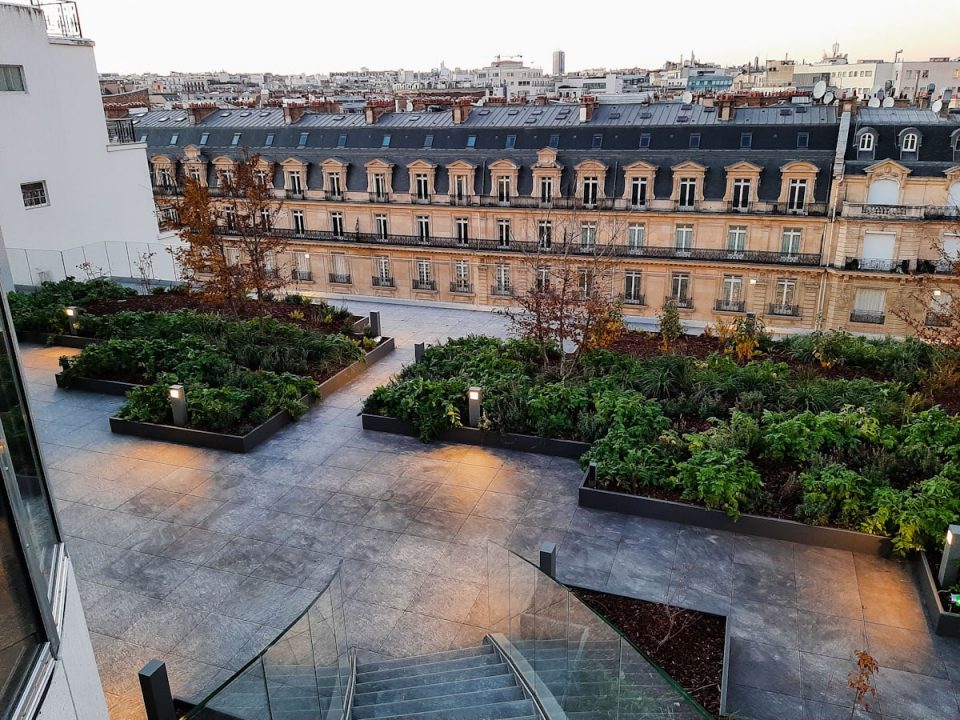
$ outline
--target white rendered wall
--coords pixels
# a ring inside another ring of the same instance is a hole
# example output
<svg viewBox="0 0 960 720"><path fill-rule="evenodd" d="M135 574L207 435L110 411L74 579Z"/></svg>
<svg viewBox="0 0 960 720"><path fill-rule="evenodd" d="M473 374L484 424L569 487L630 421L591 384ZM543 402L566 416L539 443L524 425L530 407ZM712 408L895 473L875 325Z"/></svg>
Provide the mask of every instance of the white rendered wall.
<svg viewBox="0 0 960 720"><path fill-rule="evenodd" d="M24 5L0 4L0 64L23 65L26 92L0 92L0 226L16 283L35 284L41 271L55 281L66 274L83 277L77 266L86 259L109 275L130 276L128 256L134 260L151 243L157 275L173 280L173 267L161 246L174 242L172 236L159 237L144 144L109 144L102 105L92 40L48 38L42 12ZM46 181L49 206L25 209L20 191L21 182Z"/></svg>
<svg viewBox="0 0 960 720"><path fill-rule="evenodd" d="M56 664L50 684L35 720L107 720L108 712L80 599L77 584L71 567L67 571L68 581L64 615L61 631L60 658ZM132 668L132 673L140 668Z"/></svg>

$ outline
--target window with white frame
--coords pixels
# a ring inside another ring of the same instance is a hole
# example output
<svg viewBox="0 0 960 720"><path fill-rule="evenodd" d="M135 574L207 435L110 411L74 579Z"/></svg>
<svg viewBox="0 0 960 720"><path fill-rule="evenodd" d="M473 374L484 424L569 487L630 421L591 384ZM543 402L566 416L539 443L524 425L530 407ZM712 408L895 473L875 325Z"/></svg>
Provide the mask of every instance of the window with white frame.
<svg viewBox="0 0 960 720"><path fill-rule="evenodd" d="M783 228L781 236L781 253L784 259L795 259L800 254L802 237L802 231L798 228Z"/></svg>
<svg viewBox="0 0 960 720"><path fill-rule="evenodd" d="M742 256L746 249L747 227L740 225L737 225L728 227L727 246L727 253L733 256Z"/></svg>
<svg viewBox="0 0 960 720"><path fill-rule="evenodd" d="M642 251L645 241L645 224L639 223L632 223L628 225L627 242L629 251L634 252Z"/></svg>
<svg viewBox="0 0 960 720"><path fill-rule="evenodd" d="M539 198L541 203L550 203L553 198L553 177L549 176L542 176L539 180Z"/></svg>
<svg viewBox="0 0 960 720"><path fill-rule="evenodd" d="M689 254L693 247L693 225L689 224L680 224L675 226L675 249L678 254L684 255Z"/></svg>
<svg viewBox="0 0 960 720"><path fill-rule="evenodd" d="M160 187L169 187L173 184L171 171L167 166L162 166L157 169L156 176L156 184Z"/></svg>
<svg viewBox="0 0 960 720"><path fill-rule="evenodd" d="M454 291L459 292L468 292L470 289L470 274L469 261L463 259L454 261Z"/></svg>
<svg viewBox="0 0 960 720"><path fill-rule="evenodd" d="M373 191L376 199L384 199L386 196L386 177L384 173L375 173L373 176Z"/></svg>
<svg viewBox="0 0 960 720"><path fill-rule="evenodd" d="M293 194L297 195L302 194L302 176L300 170L292 170L287 172L288 187L287 189Z"/></svg>
<svg viewBox="0 0 960 720"><path fill-rule="evenodd" d="M421 286L426 286L432 284L432 262L428 259L418 259L416 263L417 279Z"/></svg>
<svg viewBox="0 0 960 720"><path fill-rule="evenodd" d="M538 266L535 271L535 283L538 290L548 290L550 287L550 269L546 266Z"/></svg>
<svg viewBox="0 0 960 720"><path fill-rule="evenodd" d="M915 133L911 133L904 134L902 141L901 148L902 152L916 153L918 146L919 136Z"/></svg>
<svg viewBox="0 0 960 720"><path fill-rule="evenodd" d="M857 148L859 153L871 153L874 151L875 139L874 135L869 132L865 132L859 136Z"/></svg>
<svg viewBox="0 0 960 720"><path fill-rule="evenodd" d="M417 200L428 200L430 196L429 191L429 175L426 173L415 173L415 191Z"/></svg>
<svg viewBox="0 0 960 720"><path fill-rule="evenodd" d="M191 167L189 171L189 176L192 182L199 184L201 179L201 172L199 168L195 167Z"/></svg>
<svg viewBox="0 0 960 720"><path fill-rule="evenodd" d="M720 304L720 309L727 310L740 310L742 305L743 277L736 275L725 275L722 280Z"/></svg>
<svg viewBox="0 0 960 720"><path fill-rule="evenodd" d="M228 207L224 209L224 220L225 226L227 230L236 230L236 210L232 207Z"/></svg>
<svg viewBox="0 0 960 720"><path fill-rule="evenodd" d="M808 180L801 178L794 178L789 180L787 210L790 212L801 212L805 210L807 200Z"/></svg>
<svg viewBox="0 0 960 720"><path fill-rule="evenodd" d="M594 222L586 222L581 223L580 240L580 250L587 251L593 250L596 246L597 240L597 224Z"/></svg>
<svg viewBox="0 0 960 720"><path fill-rule="evenodd" d="M797 284L796 280L788 278L779 278L776 282L774 289L774 313L779 314L793 314L794 307L797 303Z"/></svg>
<svg viewBox="0 0 960 720"><path fill-rule="evenodd" d="M538 220L538 241L540 249L550 249L552 245L552 221L548 220Z"/></svg>
<svg viewBox="0 0 960 720"><path fill-rule="evenodd" d="M48 205L48 199L45 182L44 180L20 184L23 203L25 208L39 207Z"/></svg>
<svg viewBox="0 0 960 720"><path fill-rule="evenodd" d="M690 275L687 273L673 273L671 279L671 296L679 305L688 305L690 296Z"/></svg>
<svg viewBox="0 0 960 720"><path fill-rule="evenodd" d="M305 231L305 227L304 210L292 210L291 215L292 215L293 227L295 234L299 235L303 235Z"/></svg>
<svg viewBox="0 0 960 720"><path fill-rule="evenodd" d="M510 219L500 219L496 220L496 227L498 247L503 248L509 247L511 238L510 225Z"/></svg>
<svg viewBox="0 0 960 720"><path fill-rule="evenodd" d="M510 266L507 264L497 264L495 270L495 275L496 291L503 294L508 294L511 290L511 277Z"/></svg>
<svg viewBox="0 0 960 720"><path fill-rule="evenodd" d="M344 219L342 211L330 212L331 224L331 232L337 237L342 237L344 234Z"/></svg>
<svg viewBox="0 0 960 720"><path fill-rule="evenodd" d="M296 251L293 253L294 261L294 267L296 274L296 279L303 281L311 279L310 263L309 258L309 253L302 251Z"/></svg>
<svg viewBox="0 0 960 720"><path fill-rule="evenodd" d="M260 168L254 172L256 183L261 186L265 186L267 183L267 173L264 169ZM195 180L199 181L199 171L195 168L191 170L191 175ZM197 176L193 177L193 172L197 172Z"/></svg>
<svg viewBox="0 0 960 720"><path fill-rule="evenodd" d="M858 288L856 292L853 311L851 315L851 321L882 324L884 320L885 308L885 297L886 291L882 289L876 289Z"/></svg>
<svg viewBox="0 0 960 720"><path fill-rule="evenodd" d="M392 284L392 278L390 266L390 259L386 256L377 256L375 259L375 267L376 277L379 282L379 285L384 286Z"/></svg>
<svg viewBox="0 0 960 720"><path fill-rule="evenodd" d="M733 180L732 189L732 207L737 210L744 210L749 209L751 189L751 179L738 178Z"/></svg>
<svg viewBox="0 0 960 720"><path fill-rule="evenodd" d="M580 268L578 276L578 287L580 294L584 297L588 297L593 293L595 276L593 268Z"/></svg>
<svg viewBox="0 0 960 720"><path fill-rule="evenodd" d="M465 201L468 196L468 188L467 177L463 175L456 175L454 178L454 196L457 201Z"/></svg>
<svg viewBox="0 0 960 720"><path fill-rule="evenodd" d="M584 204L588 206L591 206L596 204L598 198L599 186L599 179L595 176L587 176L583 178L582 185L582 196Z"/></svg>
<svg viewBox="0 0 960 720"><path fill-rule="evenodd" d="M350 275L346 255L343 253L332 253L332 271L333 277L330 282L343 283L350 283Z"/></svg>
<svg viewBox="0 0 960 720"><path fill-rule="evenodd" d="M328 192L333 197L338 197L342 196L341 176L339 172L333 172L328 174Z"/></svg>
<svg viewBox="0 0 960 720"><path fill-rule="evenodd" d="M382 240L387 238L388 234L388 225L387 214L375 214L375 229L377 238Z"/></svg>
<svg viewBox="0 0 960 720"><path fill-rule="evenodd" d="M225 261L228 267L233 267L239 265L240 259L240 249L233 247L227 247L225 250Z"/></svg>
<svg viewBox="0 0 960 720"><path fill-rule="evenodd" d="M233 170L229 168L224 168L218 174L218 185L226 187L233 185L234 179L234 174Z"/></svg>
<svg viewBox="0 0 960 720"><path fill-rule="evenodd" d="M680 208L689 209L694 207L696 202L696 192L697 182L696 178L681 178L679 181L679 189L678 204Z"/></svg>
<svg viewBox="0 0 960 720"><path fill-rule="evenodd" d="M647 199L648 179L644 177L635 177L631 179L630 192L630 198L631 206L636 207L642 207L646 205Z"/></svg>
<svg viewBox="0 0 960 720"><path fill-rule="evenodd" d="M641 285L642 272L638 270L626 270L624 277L624 301L633 304L642 304L643 300Z"/></svg>
<svg viewBox="0 0 960 720"><path fill-rule="evenodd" d="M261 208L259 212L260 214L260 225L263 230L267 230L271 229L272 225L272 214L269 208Z"/></svg>
<svg viewBox="0 0 960 720"><path fill-rule="evenodd" d="M429 216L423 215L416 216L416 227L418 239L422 242L427 242L430 237L430 221Z"/></svg>
<svg viewBox="0 0 960 720"><path fill-rule="evenodd" d="M497 191L497 198L499 203L509 203L511 199L511 176L507 175L499 175L496 183Z"/></svg>
<svg viewBox="0 0 960 720"><path fill-rule="evenodd" d="M454 219L455 237L459 245L466 245L469 241L469 219L464 217L459 217Z"/></svg>

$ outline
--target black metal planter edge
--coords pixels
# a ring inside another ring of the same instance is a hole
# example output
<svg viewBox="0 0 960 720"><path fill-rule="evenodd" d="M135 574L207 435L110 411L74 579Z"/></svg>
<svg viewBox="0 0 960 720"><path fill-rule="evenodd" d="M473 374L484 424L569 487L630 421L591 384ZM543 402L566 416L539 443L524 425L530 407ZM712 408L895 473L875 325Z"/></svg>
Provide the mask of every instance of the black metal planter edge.
<svg viewBox="0 0 960 720"><path fill-rule="evenodd" d="M589 467L584 474L578 494L578 506L597 509L766 538L883 557L890 555L892 544L890 538L841 529L808 525L797 521L746 514L733 521L724 511L709 509L690 504L595 488L588 485L592 471Z"/></svg>
<svg viewBox="0 0 960 720"><path fill-rule="evenodd" d="M463 427L448 430L437 440L486 447L491 447L536 453L565 458L578 459L590 448L590 444L577 441L547 438L511 433L498 433ZM418 433L408 424L395 418L365 413L362 416L362 427L366 430L416 437Z"/></svg>
<svg viewBox="0 0 960 720"><path fill-rule="evenodd" d="M944 611L939 597L937 583L925 554L920 551L911 555L911 563L919 588L921 597L927 613L936 634L948 637L960 637L960 613L949 613Z"/></svg>
<svg viewBox="0 0 960 720"><path fill-rule="evenodd" d="M31 330L16 330L16 336L18 341L43 345L58 346L81 349L87 346L102 341L96 338L68 335L63 335L55 333Z"/></svg>
<svg viewBox="0 0 960 720"><path fill-rule="evenodd" d="M395 339L391 337L384 337L381 343L365 354L363 359L353 363L326 380L320 384L321 397L326 397L345 386L361 374L366 368L384 358L395 350Z"/></svg>
<svg viewBox="0 0 960 720"><path fill-rule="evenodd" d="M108 380L82 377L74 379L69 386L65 385L63 381L62 373L57 373L55 376L57 386L61 388L73 390L80 390L109 395L123 396L132 389L138 388L143 386L139 384Z"/></svg>

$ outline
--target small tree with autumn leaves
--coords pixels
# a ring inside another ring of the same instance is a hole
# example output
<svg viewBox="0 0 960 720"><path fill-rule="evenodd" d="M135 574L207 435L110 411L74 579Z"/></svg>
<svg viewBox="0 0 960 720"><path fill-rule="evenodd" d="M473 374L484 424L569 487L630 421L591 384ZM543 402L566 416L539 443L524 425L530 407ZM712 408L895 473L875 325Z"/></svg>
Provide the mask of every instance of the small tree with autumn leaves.
<svg viewBox="0 0 960 720"><path fill-rule="evenodd" d="M261 303L273 293L285 286L286 282L277 264L279 256L287 248L287 240L273 231L283 203L273 197L271 186L266 181L259 155L244 152L229 170L220 172L215 193L198 181L185 177L183 192L174 202L178 232L185 245L174 252L183 279L211 301L225 303L235 311L251 294Z"/></svg>
<svg viewBox="0 0 960 720"><path fill-rule="evenodd" d="M501 311L509 320L515 335L536 340L543 348L545 363L551 346L562 349L559 369L562 376L572 369L581 355L588 350L609 346L623 331L622 300L613 290L614 261L601 246L585 246L577 235L564 232L562 240L547 247L538 243L536 250L526 253L521 261L530 284L514 296L514 306Z"/></svg>

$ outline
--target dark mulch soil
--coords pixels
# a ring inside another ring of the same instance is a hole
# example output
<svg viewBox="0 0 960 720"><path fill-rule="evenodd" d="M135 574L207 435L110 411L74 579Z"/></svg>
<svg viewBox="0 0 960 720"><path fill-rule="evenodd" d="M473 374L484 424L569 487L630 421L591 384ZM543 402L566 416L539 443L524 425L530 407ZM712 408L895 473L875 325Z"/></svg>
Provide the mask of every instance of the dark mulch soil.
<svg viewBox="0 0 960 720"><path fill-rule="evenodd" d="M941 405L945 411L951 414L960 414L960 385L956 385L942 389L934 393L934 398L935 402Z"/></svg>
<svg viewBox="0 0 960 720"><path fill-rule="evenodd" d="M590 590L574 589L575 595L614 625L637 647L666 672L707 710L715 715L719 714L726 619L720 616L689 610L680 610L673 626L682 628L661 645L662 639L668 635L670 618L665 605Z"/></svg>
<svg viewBox="0 0 960 720"><path fill-rule="evenodd" d="M321 307L309 305L293 305L282 302L264 302L262 305L253 300L245 301L236 314L225 304L206 301L196 296L171 293L159 295L139 295L121 299L98 300L88 304L83 308L86 312L96 315L108 315L124 311L143 311L170 312L186 309L246 320L266 316L307 328L331 332L340 332L347 328L350 322L360 319L356 317L345 323L326 323ZM290 315L298 312L305 316L299 319Z"/></svg>
<svg viewBox="0 0 960 720"><path fill-rule="evenodd" d="M954 613L960 613L960 608L950 602L950 597L951 593L949 588L938 591L941 607L945 612ZM936 582L940 569L941 553L926 551L925 554L933 576Z"/></svg>

